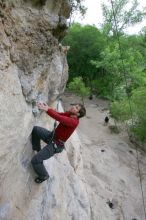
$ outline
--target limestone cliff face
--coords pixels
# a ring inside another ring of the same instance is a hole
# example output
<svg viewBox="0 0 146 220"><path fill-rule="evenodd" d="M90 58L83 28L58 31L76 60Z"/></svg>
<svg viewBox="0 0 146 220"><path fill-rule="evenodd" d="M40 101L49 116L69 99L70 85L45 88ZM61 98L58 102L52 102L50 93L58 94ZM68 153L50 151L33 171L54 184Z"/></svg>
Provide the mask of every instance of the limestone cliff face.
<svg viewBox="0 0 146 220"><path fill-rule="evenodd" d="M90 219L90 207L82 177L82 160L80 154L80 143L74 132L73 140L77 143L72 147L72 138L68 145L68 154L65 150L61 155L57 155L46 162L50 176L49 181L38 186L34 181L34 174L30 165L30 161L33 155L31 148L30 139L31 130L34 125L42 125L52 129L52 122L46 114L41 114L34 118L32 111L36 101L41 100L52 103L64 90L68 76L68 68L65 54L59 48L59 41L64 35L66 31L66 20L69 16L70 10L69 0L32 0L27 1L17 0L0 0L0 107L0 204L0 219L3 220L42 220L51 220ZM70 146L76 153L74 157L71 156Z"/></svg>
<svg viewBox="0 0 146 220"><path fill-rule="evenodd" d="M58 47L58 39L63 36L66 30L66 19L69 14L69 5L64 1L44 1L44 4L38 4L33 1L17 1L1 3L1 18L0 22L1 38L1 71L8 70L13 66L13 71L16 71L21 84L23 94L25 97L26 101L31 102L41 95L47 100L51 97L51 99L56 98L57 95L63 91L67 78L67 65L65 57Z"/></svg>

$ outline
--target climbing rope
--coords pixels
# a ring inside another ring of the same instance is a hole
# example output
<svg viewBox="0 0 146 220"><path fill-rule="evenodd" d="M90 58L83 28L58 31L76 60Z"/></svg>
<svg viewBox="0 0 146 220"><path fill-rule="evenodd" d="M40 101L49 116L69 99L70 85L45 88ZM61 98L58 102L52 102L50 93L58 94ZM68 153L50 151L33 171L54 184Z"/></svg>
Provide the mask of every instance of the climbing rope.
<svg viewBox="0 0 146 220"><path fill-rule="evenodd" d="M55 134L55 130L57 125L57 121L55 119L52 133L52 141L53 139ZM62 83L62 78L64 70L65 62L65 57L66 51L63 58L63 63L61 77L61 81ZM60 96L57 101L56 111L58 111L59 107Z"/></svg>
<svg viewBox="0 0 146 220"><path fill-rule="evenodd" d="M119 35L117 25L116 17L114 9L114 5L112 0L109 1L111 1L112 11L114 19L115 26L116 30L116 35L119 47L119 50L122 63L123 72L126 88L126 92L128 99L130 111L132 122L132 126L134 126L133 113L130 99L130 95L127 93L128 85L126 73L126 69L124 64L124 60L123 57L121 44ZM136 156L138 168L139 177L140 185L141 193L142 197L143 211L144 209L145 220L146 220L146 210L145 206L144 195L142 181L142 177L140 167L140 163L139 158L137 145L135 146L136 150Z"/></svg>
<svg viewBox="0 0 146 220"><path fill-rule="evenodd" d="M37 102L36 101L36 100L33 101L32 106L33 107L32 111L35 117L39 116L37 115L40 114L40 110L38 108L36 104L40 99L41 101L42 99L41 95L38 95L37 98ZM67 50L71 47L68 46L67 45L65 50L63 50L61 45L59 45L59 49L62 50L63 54L64 52L63 63L61 75L61 81L62 83L63 71L64 73L65 59L65 54L67 54ZM53 128L52 133L52 139L54 138L56 126L57 126L57 122L55 119ZM57 112L59 108L59 105L60 97L58 97L56 109Z"/></svg>

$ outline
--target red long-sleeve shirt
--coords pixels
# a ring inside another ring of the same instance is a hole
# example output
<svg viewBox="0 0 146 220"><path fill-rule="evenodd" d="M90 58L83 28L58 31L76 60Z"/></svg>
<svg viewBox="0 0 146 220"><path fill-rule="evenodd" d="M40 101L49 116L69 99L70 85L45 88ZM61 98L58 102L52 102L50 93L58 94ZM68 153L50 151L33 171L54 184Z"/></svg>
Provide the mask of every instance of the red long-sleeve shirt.
<svg viewBox="0 0 146 220"><path fill-rule="evenodd" d="M60 122L56 128L55 131L55 139L57 140L61 140L65 142L71 135L74 131L76 127L77 127L79 123L79 119L77 118L75 118L71 117L70 113L68 112L62 113L56 112L56 111L52 109L48 109L47 114L53 118L57 121Z"/></svg>

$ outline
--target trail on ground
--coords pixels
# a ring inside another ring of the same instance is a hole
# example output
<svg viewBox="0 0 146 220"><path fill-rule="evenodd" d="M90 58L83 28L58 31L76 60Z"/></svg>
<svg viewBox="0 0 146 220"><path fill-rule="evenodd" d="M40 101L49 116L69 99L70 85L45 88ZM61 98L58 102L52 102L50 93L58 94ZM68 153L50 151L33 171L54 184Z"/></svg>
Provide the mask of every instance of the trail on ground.
<svg viewBox="0 0 146 220"><path fill-rule="evenodd" d="M92 215L92 219L107 220L107 219L116 220L126 220L134 218L138 219L145 220L141 189L135 148L129 141L126 132L121 131L119 134L112 133L112 131L108 128L115 123L113 121L110 117L109 123L106 127L104 124L104 119L108 114L108 102L106 101L94 98L93 100L86 99L85 102L87 113L86 117L80 120L80 124L78 130L82 145L82 153L84 168L84 173L86 181L86 185L90 199ZM146 205L146 156L143 152L139 152L140 168L142 179L142 183L145 200L145 207ZM78 102L79 98L70 94L68 94L62 99L66 109L71 104ZM108 201L111 201L113 205L112 209L108 206Z"/></svg>

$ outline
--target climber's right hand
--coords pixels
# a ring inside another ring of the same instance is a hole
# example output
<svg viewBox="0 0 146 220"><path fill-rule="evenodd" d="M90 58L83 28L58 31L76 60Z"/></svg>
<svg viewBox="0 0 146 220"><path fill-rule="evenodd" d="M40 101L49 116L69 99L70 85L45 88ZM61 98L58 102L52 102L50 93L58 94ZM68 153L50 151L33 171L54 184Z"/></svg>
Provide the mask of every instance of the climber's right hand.
<svg viewBox="0 0 146 220"><path fill-rule="evenodd" d="M40 103L42 102L38 103L37 104L38 108L47 112L49 108L49 106L45 103Z"/></svg>

